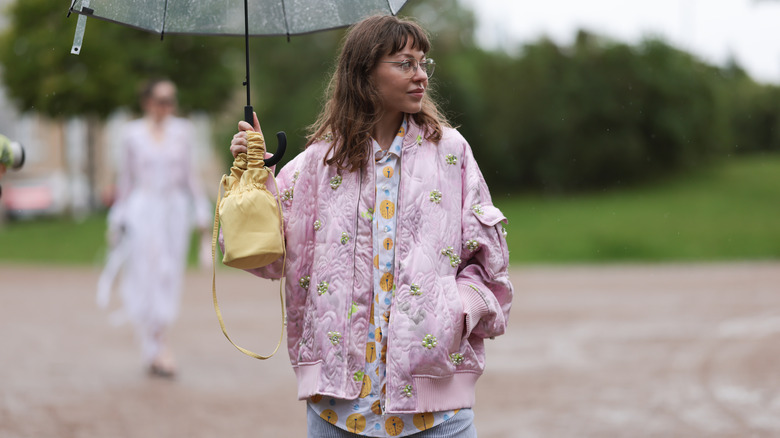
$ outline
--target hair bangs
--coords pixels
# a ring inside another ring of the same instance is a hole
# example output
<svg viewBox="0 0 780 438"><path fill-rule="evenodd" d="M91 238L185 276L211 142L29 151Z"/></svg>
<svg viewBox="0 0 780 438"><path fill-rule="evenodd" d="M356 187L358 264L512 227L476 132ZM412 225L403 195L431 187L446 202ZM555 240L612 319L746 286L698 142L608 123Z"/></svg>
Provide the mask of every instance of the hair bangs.
<svg viewBox="0 0 780 438"><path fill-rule="evenodd" d="M392 29L391 41L387 55L392 55L399 52L411 41L411 48L427 54L430 49L430 42L426 34L419 26L409 22L401 22Z"/></svg>

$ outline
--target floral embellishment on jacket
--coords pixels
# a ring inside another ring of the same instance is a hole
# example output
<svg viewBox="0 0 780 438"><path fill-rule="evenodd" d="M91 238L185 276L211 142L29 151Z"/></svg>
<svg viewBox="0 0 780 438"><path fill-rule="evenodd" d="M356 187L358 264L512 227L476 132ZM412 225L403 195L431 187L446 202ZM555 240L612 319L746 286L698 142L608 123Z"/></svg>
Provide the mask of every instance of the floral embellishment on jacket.
<svg viewBox="0 0 780 438"><path fill-rule="evenodd" d="M479 204L475 204L470 208L478 215L483 215L484 213L484 211L481 205Z"/></svg>
<svg viewBox="0 0 780 438"><path fill-rule="evenodd" d="M479 247L479 242L473 239L470 239L465 242L464 246L470 251L474 251L478 249Z"/></svg>
<svg viewBox="0 0 780 438"><path fill-rule="evenodd" d="M442 194L441 191L437 190L433 190L432 192L431 190L429 197L430 201L436 204L440 203L442 198Z"/></svg>
<svg viewBox="0 0 780 438"><path fill-rule="evenodd" d="M418 146L422 145L423 140L421 135L418 134L416 140L416 142Z"/></svg>
<svg viewBox="0 0 780 438"><path fill-rule="evenodd" d="M343 244L345 244L349 242L350 238L349 234L345 231L344 233L343 231L341 237L340 242Z"/></svg>
<svg viewBox="0 0 780 438"><path fill-rule="evenodd" d="M374 211L373 208L369 208L367 211L363 212L361 212L361 216L366 219L370 221L373 221L373 215Z"/></svg>
<svg viewBox="0 0 780 438"><path fill-rule="evenodd" d="M281 193L281 200L284 201L289 201L293 199L294 195L294 187L300 175L300 171L296 170L293 176L292 181L291 187L285 190Z"/></svg>
<svg viewBox="0 0 780 438"><path fill-rule="evenodd" d="M302 277L299 279L299 286L304 289L307 290L308 290L310 283L310 277L311 276L307 275Z"/></svg>
<svg viewBox="0 0 780 438"><path fill-rule="evenodd" d="M453 364L457 366L458 365L459 365L463 362L464 358L463 354L459 353L451 353L450 355L450 359Z"/></svg>
<svg viewBox="0 0 780 438"><path fill-rule="evenodd" d="M287 189L282 192L281 199L283 201L289 201L293 199L294 191L295 190L291 187L292 188Z"/></svg>
<svg viewBox="0 0 780 438"><path fill-rule="evenodd" d="M452 267L456 267L461 264L462 261L460 257L454 251L452 246L447 247L441 250L441 254L446 256L449 258L450 264Z"/></svg>
<svg viewBox="0 0 780 438"><path fill-rule="evenodd" d="M421 296L422 294L422 289L420 285L414 283L410 285L410 294L416 296Z"/></svg>
<svg viewBox="0 0 780 438"><path fill-rule="evenodd" d="M333 346L338 345L339 345L340 342L342 337L341 333L337 331L328 331L327 334L328 338Z"/></svg>
<svg viewBox="0 0 780 438"><path fill-rule="evenodd" d="M403 396L408 397L412 397L413 393L413 390L412 385L405 385L400 388L400 391Z"/></svg>
<svg viewBox="0 0 780 438"><path fill-rule="evenodd" d="M320 230L322 226L322 222L319 219L314 221L313 226L315 231L319 231Z"/></svg>
<svg viewBox="0 0 780 438"><path fill-rule="evenodd" d="M456 156L452 154L448 154L445 159L447 164L452 165L456 165L458 160Z"/></svg>
<svg viewBox="0 0 780 438"><path fill-rule="evenodd" d="M331 188L331 189L335 190L341 185L342 181L343 180L341 175L335 175L335 176L331 178L329 183Z"/></svg>
<svg viewBox="0 0 780 438"><path fill-rule="evenodd" d="M353 374L353 380L356 382L361 382L363 379L365 375L365 372L363 371L358 371Z"/></svg>
<svg viewBox="0 0 780 438"><path fill-rule="evenodd" d="M327 292L329 287L329 283L326 281L321 281L317 286L317 291L319 295L323 295Z"/></svg>
<svg viewBox="0 0 780 438"><path fill-rule="evenodd" d="M351 319L352 315L356 312L358 311L358 306L356 302L354 300L351 305L350 309L348 313L348 319Z"/></svg>
<svg viewBox="0 0 780 438"><path fill-rule="evenodd" d="M436 337L430 334L428 334L423 338L422 343L423 347L430 349L435 348L437 344L437 340Z"/></svg>

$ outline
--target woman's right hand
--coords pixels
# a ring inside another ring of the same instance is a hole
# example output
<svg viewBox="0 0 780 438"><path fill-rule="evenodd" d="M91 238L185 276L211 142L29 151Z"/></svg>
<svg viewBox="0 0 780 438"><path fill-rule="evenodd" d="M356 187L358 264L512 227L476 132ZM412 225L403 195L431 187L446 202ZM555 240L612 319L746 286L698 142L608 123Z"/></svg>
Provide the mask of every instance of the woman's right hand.
<svg viewBox="0 0 780 438"><path fill-rule="evenodd" d="M262 131L260 127L259 121L256 113L253 113L254 121L254 126L250 126L250 124L245 121L239 121L238 126L239 132L235 134L231 142L230 151L234 158L240 153L247 153L247 137L246 132L247 130L258 132L262 135Z"/></svg>

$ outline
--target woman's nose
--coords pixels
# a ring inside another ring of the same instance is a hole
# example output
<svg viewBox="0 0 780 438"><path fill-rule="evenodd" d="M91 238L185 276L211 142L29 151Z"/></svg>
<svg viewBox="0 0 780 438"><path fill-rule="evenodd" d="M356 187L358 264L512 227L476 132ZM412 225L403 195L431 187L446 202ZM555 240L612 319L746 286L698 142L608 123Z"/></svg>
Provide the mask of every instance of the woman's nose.
<svg viewBox="0 0 780 438"><path fill-rule="evenodd" d="M428 78L427 74L423 69L422 65L418 64L416 67L413 75L412 78L415 82L419 82L426 81Z"/></svg>

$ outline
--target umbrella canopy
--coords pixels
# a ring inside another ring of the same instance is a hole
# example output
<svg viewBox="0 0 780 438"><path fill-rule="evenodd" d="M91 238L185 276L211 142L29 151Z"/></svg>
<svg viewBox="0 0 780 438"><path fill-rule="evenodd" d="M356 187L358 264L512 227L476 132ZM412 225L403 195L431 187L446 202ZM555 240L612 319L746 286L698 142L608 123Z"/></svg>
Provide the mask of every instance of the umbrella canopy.
<svg viewBox="0 0 780 438"><path fill-rule="evenodd" d="M248 17L249 25L248 34L252 36L295 35L348 26L373 13L397 14L408 0L249 0L246 14L243 0L73 0L71 7L72 12L119 23L156 33L234 35L245 35L244 18Z"/></svg>
<svg viewBox="0 0 780 438"><path fill-rule="evenodd" d="M246 85L247 103L244 109L244 119L253 125L253 109L251 104L249 72L249 36L297 35L348 26L371 14L382 13L396 15L408 0L72 0L69 12L80 14L71 53L79 54L87 17L93 17L160 34L161 38L166 34L225 35L244 36L246 52ZM286 147L286 138L284 132L278 132L277 136L279 143L276 154L265 161L269 167L280 161Z"/></svg>

